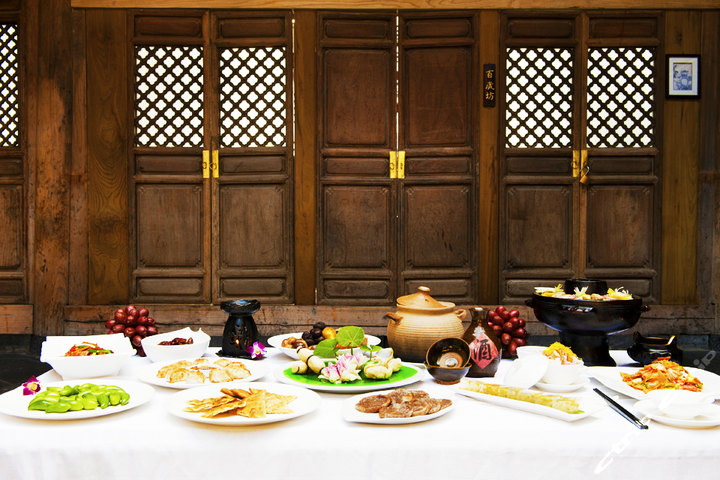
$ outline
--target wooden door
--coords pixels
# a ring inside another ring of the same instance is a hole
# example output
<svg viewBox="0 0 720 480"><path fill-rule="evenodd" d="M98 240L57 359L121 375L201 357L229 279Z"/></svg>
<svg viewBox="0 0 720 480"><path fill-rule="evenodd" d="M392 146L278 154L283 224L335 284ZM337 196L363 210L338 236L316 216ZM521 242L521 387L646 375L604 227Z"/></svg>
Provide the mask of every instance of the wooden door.
<svg viewBox="0 0 720 480"><path fill-rule="evenodd" d="M395 41L395 14L377 12L358 14L323 13L318 16L318 64L319 112L318 141L319 147L318 228L319 238L317 302L323 304L388 304L397 296L396 275L396 226L395 211L397 184L390 179L389 152L396 150L397 142L395 120L396 86Z"/></svg>
<svg viewBox="0 0 720 480"><path fill-rule="evenodd" d="M414 292L420 284L430 287L434 296L460 304L476 302L476 193L475 178L477 125L474 121L477 101L476 47L477 25L473 12L443 12L421 13L402 12L400 16L399 151L405 151L404 178L398 179L399 190L397 211L399 216L398 275L399 288L403 293Z"/></svg>
<svg viewBox="0 0 720 480"><path fill-rule="evenodd" d="M291 15L287 12L214 12L211 17L214 58L212 71L218 75L213 80L216 92L212 104L217 106L213 116L218 120L213 122L213 146L219 150L218 172L213 182L213 301L218 302L229 299L252 298L265 302L284 303L292 302L294 298L292 262L292 150L293 140L292 81Z"/></svg>
<svg viewBox="0 0 720 480"><path fill-rule="evenodd" d="M21 116L21 65L20 32L17 14L4 14L0 19L0 47L3 53L0 63L0 170L0 223L3 227L0 237L0 303L24 303L27 299L27 284L26 222L25 145L24 120Z"/></svg>
<svg viewBox="0 0 720 480"><path fill-rule="evenodd" d="M659 293L660 218L659 213L660 130L661 83L657 74L661 55L661 23L657 14L616 15L611 13L561 14L548 13L543 15L509 14L503 20L505 93L502 104L506 129L499 134L504 149L500 225L501 301L518 302L532 294L534 286L556 284L567 278L583 276L606 279L612 286L623 286L652 303Z"/></svg>
<svg viewBox="0 0 720 480"><path fill-rule="evenodd" d="M428 285L439 298L469 303L476 297L475 208L475 161L474 130L475 106L476 23L472 13L389 13L332 13L321 13L318 20L319 90L319 133L318 302L329 304L390 304L402 293L414 291L418 285ZM390 166L389 153L398 153L397 169Z"/></svg>
<svg viewBox="0 0 720 480"><path fill-rule="evenodd" d="M135 300L150 302L207 303L245 297L267 302L287 303L293 300L292 235L292 131L291 48L291 19L288 12L277 12L137 11L129 15L133 38L134 138L131 189L131 240L134 262L131 285Z"/></svg>

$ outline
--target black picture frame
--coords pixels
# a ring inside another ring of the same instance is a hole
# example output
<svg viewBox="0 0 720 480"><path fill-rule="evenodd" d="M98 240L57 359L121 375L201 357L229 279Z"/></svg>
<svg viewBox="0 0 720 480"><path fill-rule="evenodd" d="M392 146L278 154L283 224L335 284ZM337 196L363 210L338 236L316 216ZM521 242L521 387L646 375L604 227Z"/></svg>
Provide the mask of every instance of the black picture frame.
<svg viewBox="0 0 720 480"><path fill-rule="evenodd" d="M699 98L701 93L700 86L701 77L700 64L700 55L674 55L668 54L666 57L666 98Z"/></svg>

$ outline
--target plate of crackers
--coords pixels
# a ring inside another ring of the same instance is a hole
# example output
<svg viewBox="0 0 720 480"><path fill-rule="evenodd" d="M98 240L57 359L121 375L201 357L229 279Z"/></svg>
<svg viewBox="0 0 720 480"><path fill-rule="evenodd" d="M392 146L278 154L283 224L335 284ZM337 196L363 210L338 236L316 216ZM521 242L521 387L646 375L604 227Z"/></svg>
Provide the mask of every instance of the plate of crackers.
<svg viewBox="0 0 720 480"><path fill-rule="evenodd" d="M175 361L155 363L148 365L139 372L138 378L143 381L158 386L179 389L195 388L202 385L223 384L240 380L246 382L252 381L263 377L267 372L266 366L258 361L240 360L235 358L213 357L202 357L193 359L186 359Z"/></svg>
<svg viewBox="0 0 720 480"><path fill-rule="evenodd" d="M380 424L405 424L423 422L437 418L451 411L454 407L451 392L435 392L429 393L424 390L398 388L396 389L362 394L351 397L344 402L343 413L345 420L352 422Z"/></svg>
<svg viewBox="0 0 720 480"><path fill-rule="evenodd" d="M201 423L230 426L249 426L284 421L307 414L317 409L322 399L317 393L303 388L274 383L252 382L234 382L223 386L211 385L186 390L173 394L168 403L168 408L171 413L181 418Z"/></svg>

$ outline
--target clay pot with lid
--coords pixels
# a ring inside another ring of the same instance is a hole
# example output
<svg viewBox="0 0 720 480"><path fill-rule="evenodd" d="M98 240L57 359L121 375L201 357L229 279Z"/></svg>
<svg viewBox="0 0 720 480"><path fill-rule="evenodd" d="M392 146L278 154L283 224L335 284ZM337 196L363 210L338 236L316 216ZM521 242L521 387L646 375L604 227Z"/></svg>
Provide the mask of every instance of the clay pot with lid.
<svg viewBox="0 0 720 480"><path fill-rule="evenodd" d="M421 285L415 293L397 298L397 312L388 312L383 318L388 319L387 336L389 345L394 351L395 356L409 362L424 362L428 350L432 344L441 339L451 337L462 337L464 330L462 322L468 312L462 309L457 309L454 303L437 301L429 294L430 288Z"/></svg>

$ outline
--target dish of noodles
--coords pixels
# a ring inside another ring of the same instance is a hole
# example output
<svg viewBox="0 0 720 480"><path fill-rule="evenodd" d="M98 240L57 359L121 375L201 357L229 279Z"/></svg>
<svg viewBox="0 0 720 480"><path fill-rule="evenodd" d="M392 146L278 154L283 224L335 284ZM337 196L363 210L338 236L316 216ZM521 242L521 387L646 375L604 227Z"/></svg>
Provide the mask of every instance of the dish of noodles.
<svg viewBox="0 0 720 480"><path fill-rule="evenodd" d="M635 389L646 393L653 390L664 389L668 389L685 390L697 392L701 392L703 388L703 383L696 377L690 374L686 369L675 362L671 361L669 357L659 357L651 363L641 368L636 372L632 374L620 372L622 379L626 384Z"/></svg>

